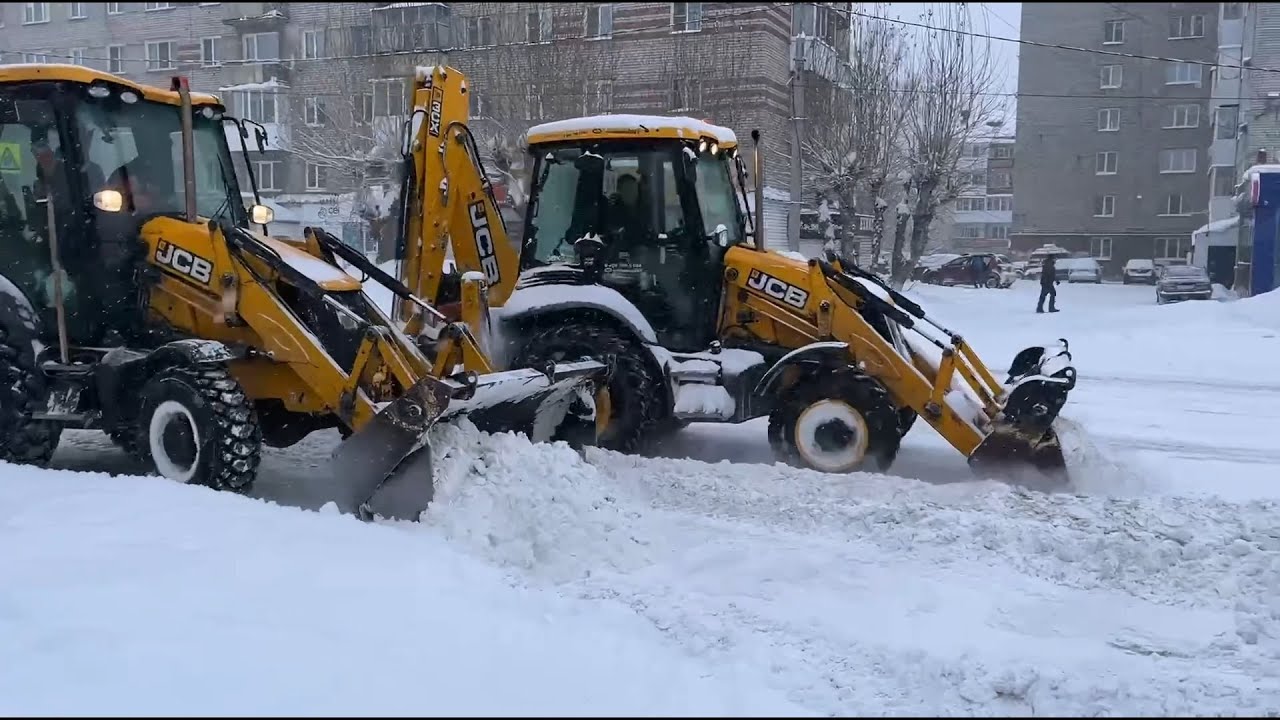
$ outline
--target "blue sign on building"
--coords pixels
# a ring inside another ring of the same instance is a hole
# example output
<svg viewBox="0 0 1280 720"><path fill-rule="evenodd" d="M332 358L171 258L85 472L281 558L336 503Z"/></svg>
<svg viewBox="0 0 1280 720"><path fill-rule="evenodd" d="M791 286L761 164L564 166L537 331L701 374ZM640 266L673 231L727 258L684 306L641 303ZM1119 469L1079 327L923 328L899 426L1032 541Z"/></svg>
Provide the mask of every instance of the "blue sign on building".
<svg viewBox="0 0 1280 720"><path fill-rule="evenodd" d="M1277 235L1280 230L1280 165L1268 165L1251 167L1247 173L1250 182L1247 191L1238 196L1236 204L1240 219L1236 261L1236 280L1234 289L1243 297L1273 291L1277 286L1277 277L1280 273L1280 256L1277 252Z"/></svg>

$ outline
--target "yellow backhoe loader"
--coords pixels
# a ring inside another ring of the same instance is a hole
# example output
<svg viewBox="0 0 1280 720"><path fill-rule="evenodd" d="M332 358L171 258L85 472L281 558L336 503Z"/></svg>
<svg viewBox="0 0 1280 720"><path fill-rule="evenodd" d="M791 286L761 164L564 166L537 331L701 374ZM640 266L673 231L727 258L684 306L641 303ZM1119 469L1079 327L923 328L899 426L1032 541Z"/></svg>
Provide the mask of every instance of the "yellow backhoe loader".
<svg viewBox="0 0 1280 720"><path fill-rule="evenodd" d="M1014 358L1002 382L959 334L937 324L921 307L849 261L833 255L807 260L767 250L763 235L763 183L758 134L753 154L754 204L747 192L747 169L733 131L690 118L611 115L571 119L539 125L526 133L532 174L522 239L508 238L468 124L467 79L453 67L419 68L412 82L413 115L406 128L400 283L430 303L446 302L459 281L443 273L445 252L451 247L460 277L478 273L486 278L492 317L468 319L490 354L508 367L537 367L589 355L609 364L612 372L596 398L580 397L561 429L585 425L604 447L628 451L690 421L741 422L768 415L768 439L781 459L827 472L888 468L913 420L921 416L982 472L1003 474L1010 463L1060 475L1065 465L1054 422L1076 380L1066 344L1028 348ZM410 333L419 334L405 303L400 315Z"/></svg>
<svg viewBox="0 0 1280 720"><path fill-rule="evenodd" d="M53 455L63 428L102 429L129 452L150 461L161 476L243 493L256 478L263 444L287 447L317 429L336 427L346 436L317 492L349 512L415 519L432 497L432 481L426 432L436 421L466 414L484 428L551 435L572 400L602 376L604 364L589 360L495 373L467 324L446 321L430 304L399 285L392 290L432 323L431 358L369 300L358 281L337 266L338 256L361 269L377 271L364 257L315 234L288 243L265 235L272 213L258 201L245 208L226 136L236 134L244 151L251 126L228 116L217 97L190 92L183 77L164 90L72 65L0 65L0 436L0 461L43 464ZM472 317L483 315L483 281L462 282L464 306ZM253 134L261 151L266 132L258 125Z"/></svg>

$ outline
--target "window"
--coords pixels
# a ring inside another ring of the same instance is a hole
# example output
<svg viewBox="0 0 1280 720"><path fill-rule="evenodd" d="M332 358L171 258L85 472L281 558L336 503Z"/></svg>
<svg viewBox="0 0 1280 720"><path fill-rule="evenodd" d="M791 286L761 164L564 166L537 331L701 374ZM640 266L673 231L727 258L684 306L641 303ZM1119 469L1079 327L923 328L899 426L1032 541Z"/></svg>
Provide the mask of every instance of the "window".
<svg viewBox="0 0 1280 720"><path fill-rule="evenodd" d="M1116 196L1112 195L1099 195L1094 196L1093 217L1114 217Z"/></svg>
<svg viewBox="0 0 1280 720"><path fill-rule="evenodd" d="M1004 224L996 224L994 225L989 225L987 229L987 237L993 239L1007 239L1008 237L1009 226Z"/></svg>
<svg viewBox="0 0 1280 720"><path fill-rule="evenodd" d="M451 32L452 4L438 3L417 3L397 2L393 3L381 3L372 14L373 30L376 41L374 51L379 52L405 52L442 49L450 46L453 42Z"/></svg>
<svg viewBox="0 0 1280 720"><path fill-rule="evenodd" d="M85 55L88 48L72 48L70 51L71 60L72 64L83 66L87 66Z"/></svg>
<svg viewBox="0 0 1280 720"><path fill-rule="evenodd" d="M1007 188L1012 187L1011 174L1008 172L991 172L988 181L988 187L995 188Z"/></svg>
<svg viewBox="0 0 1280 720"><path fill-rule="evenodd" d="M1104 151L1096 153L1095 160L1095 174L1100 175L1109 175L1116 174L1118 170L1118 153L1115 151Z"/></svg>
<svg viewBox="0 0 1280 720"><path fill-rule="evenodd" d="M1119 65L1103 65L1100 69L1100 89L1114 89L1122 87L1123 71L1123 67Z"/></svg>
<svg viewBox="0 0 1280 720"><path fill-rule="evenodd" d="M1111 258L1112 254L1112 237L1093 237L1090 241L1090 255L1095 258L1101 260L1107 260Z"/></svg>
<svg viewBox="0 0 1280 720"><path fill-rule="evenodd" d="M526 40L530 43L537 43L550 42L553 38L553 13L551 8L543 8L537 11L529 12L526 17Z"/></svg>
<svg viewBox="0 0 1280 720"><path fill-rule="evenodd" d="M144 4L144 11L152 11L172 9L174 8L174 3L170 2L148 2Z"/></svg>
<svg viewBox="0 0 1280 720"><path fill-rule="evenodd" d="M36 52L26 53L24 52L22 55L24 63L39 64L43 64L48 63L48 54Z"/></svg>
<svg viewBox="0 0 1280 720"><path fill-rule="evenodd" d="M236 110L244 119L253 120L260 123L277 123L276 93L263 90L236 90L231 92Z"/></svg>
<svg viewBox="0 0 1280 720"><path fill-rule="evenodd" d="M968 185L985 187L987 183L987 179L984 173L970 173L965 176Z"/></svg>
<svg viewBox="0 0 1280 720"><path fill-rule="evenodd" d="M49 21L49 3L44 2L40 3L24 3L24 24L44 23Z"/></svg>
<svg viewBox="0 0 1280 720"><path fill-rule="evenodd" d="M355 105L353 109L353 119L360 124L368 124L373 122L374 114L374 97L373 93L362 93L357 96ZM477 93L473 93L473 98L476 94Z"/></svg>
<svg viewBox="0 0 1280 720"><path fill-rule="evenodd" d="M820 3L797 3L792 6L793 35L802 35L819 39L835 47L837 29L841 20L847 21L847 17L838 13L835 9Z"/></svg>
<svg viewBox="0 0 1280 720"><path fill-rule="evenodd" d="M205 67L211 67L221 65L219 49L220 36L214 36L212 37L206 37L201 39L201 64Z"/></svg>
<svg viewBox="0 0 1280 720"><path fill-rule="evenodd" d="M966 148L966 156L974 158L979 158L985 156L985 146L978 144L969 144Z"/></svg>
<svg viewBox="0 0 1280 720"><path fill-rule="evenodd" d="M1234 20L1243 18L1243 3L1235 2L1230 3L1222 3L1222 19L1227 20Z"/></svg>
<svg viewBox="0 0 1280 720"><path fill-rule="evenodd" d="M1159 167L1161 173L1193 173L1196 169L1196 151L1193 147L1185 149L1170 149L1161 151L1159 157Z"/></svg>
<svg viewBox="0 0 1280 720"><path fill-rule="evenodd" d="M1008 159L1012 158L1012 146L1007 144L997 144L990 147L990 157L994 159Z"/></svg>
<svg viewBox="0 0 1280 720"><path fill-rule="evenodd" d="M87 10L84 3L68 3L68 19L87 19Z"/></svg>
<svg viewBox="0 0 1280 720"><path fill-rule="evenodd" d="M1239 126L1238 117L1238 106L1221 106L1216 110L1215 123L1215 139L1232 139L1236 138Z"/></svg>
<svg viewBox="0 0 1280 720"><path fill-rule="evenodd" d="M613 6L610 4L587 6L585 21L586 29L587 38L607 38L612 36L613 26Z"/></svg>
<svg viewBox="0 0 1280 720"><path fill-rule="evenodd" d="M325 38L323 30L310 30L303 33L303 57L306 59L317 59L325 56Z"/></svg>
<svg viewBox="0 0 1280 720"><path fill-rule="evenodd" d="M121 3L115 2L113 3L106 3L106 11L108 15L117 15L122 13Z"/></svg>
<svg viewBox="0 0 1280 720"><path fill-rule="evenodd" d="M696 32L701 30L703 13L703 7L701 2L678 2L672 4L672 32Z"/></svg>
<svg viewBox="0 0 1280 720"><path fill-rule="evenodd" d="M1213 197L1231 197L1235 195L1234 166L1216 166L1211 169L1213 176Z"/></svg>
<svg viewBox="0 0 1280 720"><path fill-rule="evenodd" d="M1103 44L1120 44L1124 42L1124 20L1109 20L1104 22L1104 35Z"/></svg>
<svg viewBox="0 0 1280 720"><path fill-rule="evenodd" d="M589 80L585 82L583 110L585 115L594 115L608 113L612 106L613 80Z"/></svg>
<svg viewBox="0 0 1280 720"><path fill-rule="evenodd" d="M991 196L986 198L986 208L989 211L1004 212L1011 212L1012 208L1012 196Z"/></svg>
<svg viewBox="0 0 1280 720"><path fill-rule="evenodd" d="M280 161L255 161L254 164L255 173L258 184L260 190L269 191L277 191L283 188L277 182L277 174Z"/></svg>
<svg viewBox="0 0 1280 720"><path fill-rule="evenodd" d="M464 19L462 24L463 34L462 43L463 47L480 47L491 46L495 44L491 17L469 17Z"/></svg>
<svg viewBox="0 0 1280 720"><path fill-rule="evenodd" d="M1104 108L1098 110L1097 117L1097 130L1101 132L1111 132L1119 130L1120 108Z"/></svg>
<svg viewBox="0 0 1280 720"><path fill-rule="evenodd" d="M1183 196L1179 193L1169 193L1165 198L1162 215L1184 215Z"/></svg>
<svg viewBox="0 0 1280 720"><path fill-rule="evenodd" d="M1181 104L1168 107L1163 128L1168 129L1176 129L1195 128L1199 127L1200 109L1199 104Z"/></svg>
<svg viewBox="0 0 1280 720"><path fill-rule="evenodd" d="M673 77L669 91L669 103L672 110L677 111L686 111L702 108L702 84L700 78L687 78Z"/></svg>
<svg viewBox="0 0 1280 720"><path fill-rule="evenodd" d="M471 101L471 112L473 117L478 118L487 118L491 117L490 105L486 95L480 91L473 91L470 93Z"/></svg>
<svg viewBox="0 0 1280 720"><path fill-rule="evenodd" d="M320 165L308 162L305 169L306 181L306 189L311 191L324 189L326 178L326 168Z"/></svg>
<svg viewBox="0 0 1280 720"><path fill-rule="evenodd" d="M1204 36L1205 15L1176 15L1170 17L1169 34L1169 40L1177 39L1198 38Z"/></svg>
<svg viewBox="0 0 1280 720"><path fill-rule="evenodd" d="M309 126L319 126L323 125L326 117L322 98L304 98L304 117L305 123Z"/></svg>
<svg viewBox="0 0 1280 720"><path fill-rule="evenodd" d="M243 59L247 61L273 61L279 59L279 42L278 33L271 32L244 35L242 39Z"/></svg>
<svg viewBox="0 0 1280 720"><path fill-rule="evenodd" d="M373 113L375 117L400 117L407 114L406 86L404 79L380 79L371 81L373 92Z"/></svg>
<svg viewBox="0 0 1280 720"><path fill-rule="evenodd" d="M176 43L172 41L146 42L147 67L148 71L170 70L176 68Z"/></svg>
<svg viewBox="0 0 1280 720"><path fill-rule="evenodd" d="M116 74L122 74L125 72L124 65L124 45L112 45L107 47L108 63L108 72Z"/></svg>
<svg viewBox="0 0 1280 720"><path fill-rule="evenodd" d="M1190 238L1181 237L1179 238L1156 238L1154 242L1154 257L1160 259L1180 259L1184 258L1186 254L1190 252Z"/></svg>
<svg viewBox="0 0 1280 720"><path fill-rule="evenodd" d="M986 199L982 197L961 197L956 199L956 210L962 212L982 211L986 209Z"/></svg>
<svg viewBox="0 0 1280 720"><path fill-rule="evenodd" d="M526 87L525 110L525 118L529 120L535 120L543 117L543 98L542 89L539 84L531 83Z"/></svg>
<svg viewBox="0 0 1280 720"><path fill-rule="evenodd" d="M958 237L965 239L978 239L983 237L983 226L979 225L962 225L958 227Z"/></svg>
<svg viewBox="0 0 1280 720"><path fill-rule="evenodd" d="M1186 62L1174 62L1166 65L1166 84L1193 84L1200 85L1202 78L1202 66L1198 64Z"/></svg>

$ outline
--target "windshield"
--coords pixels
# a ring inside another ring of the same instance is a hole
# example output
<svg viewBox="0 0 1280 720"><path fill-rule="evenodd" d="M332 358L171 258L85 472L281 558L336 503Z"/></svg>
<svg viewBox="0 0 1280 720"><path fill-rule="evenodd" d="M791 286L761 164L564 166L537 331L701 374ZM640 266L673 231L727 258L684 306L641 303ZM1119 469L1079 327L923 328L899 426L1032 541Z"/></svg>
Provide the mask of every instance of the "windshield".
<svg viewBox="0 0 1280 720"><path fill-rule="evenodd" d="M159 214L181 216L185 211L181 111L178 106L143 100L130 104L113 97L99 99L88 98L77 106L76 115L80 144L84 153L86 178L91 193L110 188L120 191L125 199L124 211L143 216ZM219 113L210 108L197 108L193 121L194 157L197 213L207 219L229 212L237 225L248 226Z"/></svg>
<svg viewBox="0 0 1280 720"><path fill-rule="evenodd" d="M727 153L701 153L698 158L696 169L696 184L697 196L704 227L704 234L713 235L719 225L727 229L729 245L735 245L741 242L744 236L744 221L737 212L739 205L731 175Z"/></svg>

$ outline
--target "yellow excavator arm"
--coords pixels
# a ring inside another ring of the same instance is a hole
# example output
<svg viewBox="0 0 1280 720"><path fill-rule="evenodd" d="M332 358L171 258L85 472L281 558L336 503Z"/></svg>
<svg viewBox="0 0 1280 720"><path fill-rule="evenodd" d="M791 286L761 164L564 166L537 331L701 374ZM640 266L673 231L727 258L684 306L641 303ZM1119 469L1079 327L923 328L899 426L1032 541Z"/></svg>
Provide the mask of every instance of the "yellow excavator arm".
<svg viewBox="0 0 1280 720"><path fill-rule="evenodd" d="M465 75L453 67L418 67L411 82L412 113L408 125L401 193L404 200L401 219L402 252L398 279L416 295L434 305L446 305L441 296L445 260L451 246L457 274L477 273L482 273L488 286L488 304L502 306L514 289L519 269L519 252L509 237L489 180L484 171L477 143L469 127L469 86ZM414 308L397 302L396 315L411 334L419 329Z"/></svg>

